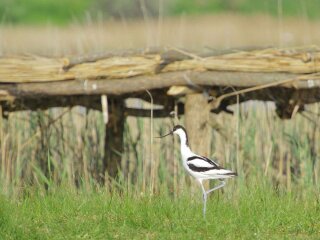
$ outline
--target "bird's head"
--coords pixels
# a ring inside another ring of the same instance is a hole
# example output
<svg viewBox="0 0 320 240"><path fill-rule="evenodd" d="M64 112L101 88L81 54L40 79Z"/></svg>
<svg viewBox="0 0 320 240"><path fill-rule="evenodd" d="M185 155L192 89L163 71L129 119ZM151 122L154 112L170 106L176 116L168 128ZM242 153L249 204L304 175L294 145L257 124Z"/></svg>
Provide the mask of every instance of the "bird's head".
<svg viewBox="0 0 320 240"><path fill-rule="evenodd" d="M164 135L159 137L160 138L167 137L165 136L176 134L180 136L182 135L186 135L186 131L184 127L180 125L175 125L177 126L174 126L172 130L168 133Z"/></svg>

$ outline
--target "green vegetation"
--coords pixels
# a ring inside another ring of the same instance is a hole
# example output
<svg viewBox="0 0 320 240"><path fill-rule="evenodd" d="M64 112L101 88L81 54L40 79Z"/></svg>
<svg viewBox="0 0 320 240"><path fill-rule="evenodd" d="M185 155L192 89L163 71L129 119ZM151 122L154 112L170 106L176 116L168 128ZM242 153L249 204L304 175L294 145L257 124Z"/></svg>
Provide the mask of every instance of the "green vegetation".
<svg viewBox="0 0 320 240"><path fill-rule="evenodd" d="M269 14L277 16L282 13L285 16L292 16L310 18L315 18L319 16L320 2L307 0L308 1L276 0L264 0L260 1L252 0L217 0L213 1L205 0L201 1L187 0L176 0L172 6L171 11L175 14L187 13L190 14L195 14L212 13L229 11L242 14Z"/></svg>
<svg viewBox="0 0 320 240"><path fill-rule="evenodd" d="M61 0L32 0L28 1L20 0L5 0L0 2L0 18L3 23L26 24L45 24L49 23L56 24L64 24L85 19L85 15L90 15L92 19L97 19L97 16L121 18L142 17L140 1L124 0L69 0L65 1ZM242 14L254 14L258 13L269 14L276 16L282 13L285 16L293 16L305 18L317 18L319 15L320 5L320 1L308 0L305 1L301 0L297 1L287 0L263 0L261 1L251 0L164 0L164 14L169 15L192 14L207 14L227 11ZM147 0L145 3L148 14L152 16L157 16L159 9L159 0Z"/></svg>
<svg viewBox="0 0 320 240"><path fill-rule="evenodd" d="M62 24L79 19L83 19L90 6L91 2L90 0L66 0L68 1L60 0L27 0L29 1L21 0L5 0L0 2L0 17L1 21L5 23L34 24L46 24L50 23L55 24Z"/></svg>
<svg viewBox="0 0 320 240"><path fill-rule="evenodd" d="M202 202L200 189L190 184L181 165L178 143L172 138L156 140L150 138L150 119L126 117L120 178L111 181L113 188L109 189L109 182L99 185L104 148L104 125L101 112L78 108L56 108L46 111L10 113L8 119L0 118L0 239L215 239L319 239L320 233L320 133L319 129L320 115L320 105L307 106L304 112L287 121L280 120L269 105L253 103L239 106L239 114L229 115L224 114L214 115L212 134L212 154L218 158L221 165L238 171L239 177L229 180L224 190L211 194L208 201L206 222L202 216ZM0 1L0 15L3 23L24 24L44 23L63 24L82 19L86 12L104 12L103 16L129 16L130 9L124 0L104 5L102 1L76 0L69 1L55 0L8 1ZM236 1L176 0L165 6L168 15L213 13L227 11L249 14L262 13L278 14L278 1L256 1L250 0ZM283 15L303 17L316 17L319 6L316 1L296 1L282 0ZM172 119L154 119L154 136L166 132L172 125ZM147 7L157 14L157 0ZM140 8L136 6L130 17L138 17Z"/></svg>
<svg viewBox="0 0 320 240"><path fill-rule="evenodd" d="M320 217L319 192L305 191L303 195L298 191L292 194L274 190L270 187L261 185L242 188L228 184L226 188L227 192L223 194L216 192L209 198L207 218L203 220L200 190L195 197L190 197L190 192L185 192L175 199L164 192L157 195L144 195L133 196L126 193L110 195L107 190L98 190L89 193L84 191L74 191L66 189L53 190L46 194L36 193L31 194L18 200L8 200L4 197L0 197L0 230L2 239L133 239L318 239L320 232Z"/></svg>
<svg viewBox="0 0 320 240"><path fill-rule="evenodd" d="M198 186L189 186L179 160L178 145L170 138L154 142L153 163L148 156L150 119L128 118L126 123L125 138L125 150L123 157L122 175L117 181L113 181L113 190L100 186L96 180L103 153L103 134L104 128L101 113L95 111L85 112L79 108L20 113L10 114L9 120L3 120L1 148L0 194L0 232L3 239L156 239L318 239L320 234L319 143L320 134L317 123L320 116L312 113L319 113L319 104L309 108L304 114L315 121L311 122L300 115L289 121L279 120L273 111L260 104L241 108L239 117L221 114L216 117L217 123L229 123L219 127L219 132L213 131L214 140L211 146L221 164L237 170L239 174L237 178L229 180L223 191L213 193L208 200L207 220L203 221L201 192ZM155 124L155 135L167 130L171 124L169 119L156 119ZM150 174L151 166L156 166L154 175ZM236 138L240 143L237 149ZM235 129L239 123L239 132Z"/></svg>

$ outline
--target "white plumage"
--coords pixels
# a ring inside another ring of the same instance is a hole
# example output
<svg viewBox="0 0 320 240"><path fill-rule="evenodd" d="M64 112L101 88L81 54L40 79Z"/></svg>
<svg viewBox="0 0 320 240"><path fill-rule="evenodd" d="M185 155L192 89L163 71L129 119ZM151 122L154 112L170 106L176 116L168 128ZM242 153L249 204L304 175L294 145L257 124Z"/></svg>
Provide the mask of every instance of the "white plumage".
<svg viewBox="0 0 320 240"><path fill-rule="evenodd" d="M189 174L197 179L201 185L203 193L203 198L204 204L203 211L204 217L206 212L206 206L207 194L224 186L226 184L222 179L234 177L238 174L230 170L225 169L220 166L213 160L196 154L192 152L189 146L188 141L188 137L185 128L180 125L176 125L171 132L161 137L163 137L174 134L178 135L180 138L180 143L182 159L184 168L186 169ZM203 180L207 179L209 180L214 179L219 179L221 183L216 187L206 191L203 185Z"/></svg>

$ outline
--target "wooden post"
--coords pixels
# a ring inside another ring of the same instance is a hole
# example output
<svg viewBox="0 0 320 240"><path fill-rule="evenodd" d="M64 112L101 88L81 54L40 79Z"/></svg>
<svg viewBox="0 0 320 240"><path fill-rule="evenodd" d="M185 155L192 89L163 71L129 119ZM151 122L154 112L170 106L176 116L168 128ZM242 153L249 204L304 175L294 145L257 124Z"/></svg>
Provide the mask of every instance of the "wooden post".
<svg viewBox="0 0 320 240"><path fill-rule="evenodd" d="M186 95L185 108L185 124L188 134L190 147L197 154L205 156L210 157L210 153L211 133L209 122L210 110L210 104L208 104L207 99L200 92L195 94L190 94ZM206 187L210 186L206 182Z"/></svg>
<svg viewBox="0 0 320 240"><path fill-rule="evenodd" d="M40 137L39 142L36 148L36 154L38 163L43 175L47 178L45 179L51 179L53 176L54 170L54 166L51 160L50 155L50 133L51 135L50 127L48 123L49 120L51 116L50 112L48 112L49 116L46 116L44 112L39 110L37 113L37 122L40 132ZM45 180L44 185L45 189L48 190L49 186L49 185Z"/></svg>
<svg viewBox="0 0 320 240"><path fill-rule="evenodd" d="M124 103L122 99L109 99L109 105L110 115L108 123L106 124L105 141L105 152L102 169L103 173L102 175L105 176L105 172L110 177L114 179L118 176L118 171L121 165L121 161L123 148L123 135L125 118L124 113Z"/></svg>

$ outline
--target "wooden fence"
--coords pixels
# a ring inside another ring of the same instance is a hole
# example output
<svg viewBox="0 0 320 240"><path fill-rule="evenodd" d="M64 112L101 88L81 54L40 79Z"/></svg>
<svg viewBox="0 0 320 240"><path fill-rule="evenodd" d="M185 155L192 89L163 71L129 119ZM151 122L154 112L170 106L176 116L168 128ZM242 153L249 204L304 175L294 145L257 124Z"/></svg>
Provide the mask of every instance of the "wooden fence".
<svg viewBox="0 0 320 240"><path fill-rule="evenodd" d="M305 110L303 105L320 101L320 49L316 47L310 48L242 50L234 51L208 51L201 53L191 53L180 49L144 50L93 55L84 57L74 57L52 58L33 56L9 56L0 58L0 101L2 113L5 118L10 111L45 109L52 107L62 107L80 105L90 108L103 110L106 116L113 116L107 125L106 138L106 148L112 148L118 152L122 152L122 133L125 115L150 116L150 109L137 109L127 108L124 103L125 99L135 97L150 101L150 97L146 92L150 93L154 103L162 105L162 109L154 110L154 117L168 117L175 107L175 102L182 96L186 96L177 114L185 114L186 120L186 126L194 136L190 139L198 139L208 131L207 127L198 127L204 126L211 112L218 113L222 111L232 113L227 107L232 104L249 100L275 101L278 116L282 118L292 118L297 112ZM104 167L112 177L116 176L116 170L121 158L118 154L109 153L105 156ZM204 139L205 143L196 143L195 146L207 146L208 140ZM200 153L206 154L204 149L199 149Z"/></svg>

